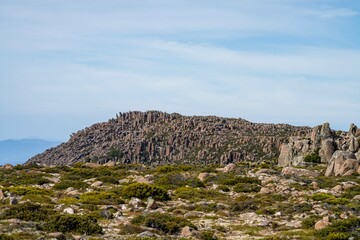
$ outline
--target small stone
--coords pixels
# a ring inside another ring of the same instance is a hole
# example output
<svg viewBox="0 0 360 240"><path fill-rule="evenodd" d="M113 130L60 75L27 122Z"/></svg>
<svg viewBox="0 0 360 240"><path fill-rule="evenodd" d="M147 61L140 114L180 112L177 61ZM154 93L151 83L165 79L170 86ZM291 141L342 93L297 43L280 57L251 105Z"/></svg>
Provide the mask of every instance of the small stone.
<svg viewBox="0 0 360 240"><path fill-rule="evenodd" d="M99 181L97 181L93 183L92 182L91 187L96 187L97 188L102 186L103 184L103 182Z"/></svg>
<svg viewBox="0 0 360 240"><path fill-rule="evenodd" d="M142 201L138 198L132 197L130 201L129 200L129 205L133 206L135 208L139 208L142 203Z"/></svg>
<svg viewBox="0 0 360 240"><path fill-rule="evenodd" d="M60 232L55 232L53 233L49 233L48 235L51 239L62 240L66 240L66 238L64 234Z"/></svg>
<svg viewBox="0 0 360 240"><path fill-rule="evenodd" d="M353 200L360 200L360 195L357 195L353 197Z"/></svg>
<svg viewBox="0 0 360 240"><path fill-rule="evenodd" d="M143 232L137 235L137 237L142 238L151 238L156 237L156 234L153 233L149 231L144 231L146 232Z"/></svg>
<svg viewBox="0 0 360 240"><path fill-rule="evenodd" d="M104 209L100 211L100 216L104 217L106 219L110 219L114 216L113 215L109 210Z"/></svg>
<svg viewBox="0 0 360 240"><path fill-rule="evenodd" d="M199 173L198 178L199 180L203 182L203 181L207 180L205 179L209 177L209 173L205 172L201 172L203 173Z"/></svg>
<svg viewBox="0 0 360 240"><path fill-rule="evenodd" d="M18 201L16 197L10 197L9 200L9 204L12 205L17 205L18 203Z"/></svg>
<svg viewBox="0 0 360 240"><path fill-rule="evenodd" d="M336 186L332 188L332 191L336 192L340 192L343 191L343 187L340 185L336 185Z"/></svg>
<svg viewBox="0 0 360 240"><path fill-rule="evenodd" d="M151 208L151 210L159 208L158 207L158 206L155 200L151 197L150 196L147 200L147 204L146 209L150 210Z"/></svg>
<svg viewBox="0 0 360 240"><path fill-rule="evenodd" d="M184 238L191 237L193 234L192 235L193 229L188 226L186 226L182 228L181 233L181 237L186 237Z"/></svg>
<svg viewBox="0 0 360 240"><path fill-rule="evenodd" d="M69 207L68 207L64 209L63 212L69 214L75 214L75 212L73 208Z"/></svg>
<svg viewBox="0 0 360 240"><path fill-rule="evenodd" d="M330 224L328 218L329 217L324 217L323 219L318 221L319 222L316 222L314 227L316 231L317 230L320 230L326 227Z"/></svg>
<svg viewBox="0 0 360 240"><path fill-rule="evenodd" d="M0 188L0 200L6 199L5 198L5 196L2 190Z"/></svg>

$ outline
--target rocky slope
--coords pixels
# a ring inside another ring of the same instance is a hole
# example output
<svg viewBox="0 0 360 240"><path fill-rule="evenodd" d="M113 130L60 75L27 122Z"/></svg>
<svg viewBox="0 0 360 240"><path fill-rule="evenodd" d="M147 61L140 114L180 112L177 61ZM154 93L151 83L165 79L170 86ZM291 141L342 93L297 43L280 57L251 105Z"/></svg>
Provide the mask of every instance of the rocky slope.
<svg viewBox="0 0 360 240"><path fill-rule="evenodd" d="M291 136L307 136L312 130L307 127L296 127L284 124L262 124L252 123L242 119L234 119L211 116L184 116L175 113L171 114L155 111L146 112L129 112L120 114L107 122L95 124L72 135L69 141L49 150L30 159L27 163L36 163L56 165L70 165L80 161L103 163L113 160L122 163L144 163L148 164L179 163L208 163L227 164L227 163L247 160L251 161L274 158L278 156L281 144Z"/></svg>

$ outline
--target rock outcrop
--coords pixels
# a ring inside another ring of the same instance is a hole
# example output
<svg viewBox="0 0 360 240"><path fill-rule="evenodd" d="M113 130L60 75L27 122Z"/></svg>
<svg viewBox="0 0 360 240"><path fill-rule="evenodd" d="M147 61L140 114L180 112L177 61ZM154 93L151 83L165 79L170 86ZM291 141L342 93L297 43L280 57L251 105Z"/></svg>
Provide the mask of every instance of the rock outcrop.
<svg viewBox="0 0 360 240"><path fill-rule="evenodd" d="M277 165L286 167L291 166L304 165L306 160L314 161L314 157L317 157L320 162L328 164L325 174L327 176L335 175L336 176L347 176L356 173L360 173L360 130L352 123L348 132L340 131L333 131L328 123L313 128L311 134L299 136L293 136L283 143L280 149L280 153ZM306 159L308 157L311 159Z"/></svg>
<svg viewBox="0 0 360 240"><path fill-rule="evenodd" d="M348 151L343 151L337 150L332 157L328 166L325 173L325 176L329 176L333 175L338 176L346 176L351 175L359 170L359 161L358 161L353 153Z"/></svg>
<svg viewBox="0 0 360 240"><path fill-rule="evenodd" d="M278 157L280 147L284 140L292 136L306 136L310 134L311 128L305 127L296 127L284 124L262 124L252 123L242 119L234 119L211 116L184 116L175 113L171 114L155 111L146 112L129 112L120 114L107 122L95 124L72 135L69 141L49 150L30 159L27 163L35 163L53 165L71 165L77 162L90 162L102 164L110 162L155 164L174 163L209 163L226 164L244 160L253 161ZM322 133L328 137L326 128ZM304 142L302 149L308 147Z"/></svg>

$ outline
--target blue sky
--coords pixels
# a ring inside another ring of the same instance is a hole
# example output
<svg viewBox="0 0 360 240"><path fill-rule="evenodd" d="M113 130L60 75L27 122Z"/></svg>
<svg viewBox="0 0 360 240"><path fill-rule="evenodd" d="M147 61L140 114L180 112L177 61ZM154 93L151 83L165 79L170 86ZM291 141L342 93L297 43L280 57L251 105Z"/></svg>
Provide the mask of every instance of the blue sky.
<svg viewBox="0 0 360 240"><path fill-rule="evenodd" d="M241 0L150 0L106 0L0 0L0 139L34 137L66 141L71 133L99 121L106 121L117 113L132 110L159 110L187 115L216 115L228 117L240 117L255 122L287 123L314 126L328 121L333 128L347 130L352 121L360 126L360 1L336 0Z"/></svg>

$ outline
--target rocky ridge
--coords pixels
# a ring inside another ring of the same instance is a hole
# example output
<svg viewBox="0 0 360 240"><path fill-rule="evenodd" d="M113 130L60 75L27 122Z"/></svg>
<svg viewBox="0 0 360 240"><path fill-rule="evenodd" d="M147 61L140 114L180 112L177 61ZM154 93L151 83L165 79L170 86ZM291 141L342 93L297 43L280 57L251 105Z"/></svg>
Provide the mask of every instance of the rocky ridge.
<svg viewBox="0 0 360 240"><path fill-rule="evenodd" d="M175 113L171 114L157 111L149 111L147 112L134 112L120 113L114 118L102 123L98 123L79 131L71 136L69 141L49 150L30 159L27 163L38 163L52 165L71 165L77 162L95 162L103 164L111 160L121 163L137 163L154 164L177 163L205 163L224 164L241 161L253 161L277 158L281 144L291 136L306 136L311 133L311 128L305 127L296 127L285 124L264 124L252 123L243 119L234 119L211 116L185 116Z"/></svg>

